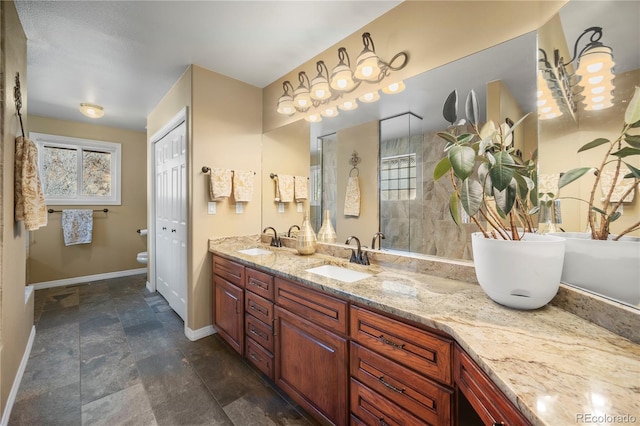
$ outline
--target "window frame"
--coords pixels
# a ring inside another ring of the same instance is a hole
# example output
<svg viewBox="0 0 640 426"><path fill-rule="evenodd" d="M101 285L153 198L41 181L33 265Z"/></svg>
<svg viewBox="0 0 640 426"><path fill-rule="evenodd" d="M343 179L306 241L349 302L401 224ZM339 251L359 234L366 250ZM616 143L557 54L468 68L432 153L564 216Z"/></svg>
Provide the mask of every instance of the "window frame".
<svg viewBox="0 0 640 426"><path fill-rule="evenodd" d="M48 134L30 132L30 137L36 144L38 148L38 164L40 176L44 174L42 168L44 146L49 147L79 150L78 161L77 192L75 197L54 197L44 194L46 205L121 205L121 174L122 162L121 153L122 147L120 143L95 140ZM82 195L83 181L82 158L82 153L84 150L91 151L109 152L111 155L111 162L110 166L111 174L111 195L108 197Z"/></svg>

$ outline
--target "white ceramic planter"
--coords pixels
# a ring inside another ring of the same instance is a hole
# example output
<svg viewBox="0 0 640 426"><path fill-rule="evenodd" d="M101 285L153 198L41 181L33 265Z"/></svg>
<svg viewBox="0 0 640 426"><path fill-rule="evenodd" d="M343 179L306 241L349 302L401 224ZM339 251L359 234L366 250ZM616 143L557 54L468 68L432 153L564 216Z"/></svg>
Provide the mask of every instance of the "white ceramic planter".
<svg viewBox="0 0 640 426"><path fill-rule="evenodd" d="M556 294L558 290L562 271L565 246L564 238L546 235L528 234L520 241L510 241L485 238L481 232L472 233L472 245L476 275L480 285L488 296L496 302L508 307L527 310L540 308L548 303Z"/></svg>
<svg viewBox="0 0 640 426"><path fill-rule="evenodd" d="M570 233L553 233L566 239L566 247L564 265L561 281L631 305L640 305L640 238L634 237L622 237L620 241L614 241L592 240L589 233Z"/></svg>

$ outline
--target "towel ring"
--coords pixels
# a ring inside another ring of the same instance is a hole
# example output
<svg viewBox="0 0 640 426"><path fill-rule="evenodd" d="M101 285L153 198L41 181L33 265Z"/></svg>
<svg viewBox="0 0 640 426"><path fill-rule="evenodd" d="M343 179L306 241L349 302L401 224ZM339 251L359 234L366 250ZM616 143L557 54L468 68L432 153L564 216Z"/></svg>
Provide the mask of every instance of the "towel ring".
<svg viewBox="0 0 640 426"><path fill-rule="evenodd" d="M359 175L359 169L357 167L353 167L350 171L349 173L349 177L354 177L358 177ZM355 169L356 173L356 174L357 175L353 176L352 173Z"/></svg>

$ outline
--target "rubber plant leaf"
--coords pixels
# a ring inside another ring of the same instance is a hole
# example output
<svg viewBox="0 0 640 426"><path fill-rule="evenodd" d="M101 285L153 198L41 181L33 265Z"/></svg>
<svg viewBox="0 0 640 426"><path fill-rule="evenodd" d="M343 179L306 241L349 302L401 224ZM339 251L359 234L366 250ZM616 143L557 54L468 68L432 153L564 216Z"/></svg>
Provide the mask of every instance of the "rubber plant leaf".
<svg viewBox="0 0 640 426"><path fill-rule="evenodd" d="M625 162L625 164L629 169L631 172L630 174L631 176L626 175L625 178L630 177L634 177L640 179L640 169L637 168Z"/></svg>
<svg viewBox="0 0 640 426"><path fill-rule="evenodd" d="M454 191L451 195L449 202L449 208L450 214L455 223L459 226L461 222L461 220L459 208L459 204L460 204L458 195L457 191Z"/></svg>
<svg viewBox="0 0 640 426"><path fill-rule="evenodd" d="M603 138L598 138L586 144L579 148L577 152L582 152L596 147L611 142L607 139Z"/></svg>
<svg viewBox="0 0 640 426"><path fill-rule="evenodd" d="M472 125L476 126L478 122L478 112L479 108L478 105L478 101L474 90L472 89L469 93L466 99L465 106L465 110L467 119Z"/></svg>
<svg viewBox="0 0 640 426"><path fill-rule="evenodd" d="M613 222L619 218L622 214L621 212L617 211L610 216L609 215L608 221L609 223Z"/></svg>
<svg viewBox="0 0 640 426"><path fill-rule="evenodd" d="M476 214L480 208L483 198L483 192L482 187L479 182L470 178L463 181L460 186L460 200L463 208L470 217Z"/></svg>
<svg viewBox="0 0 640 426"><path fill-rule="evenodd" d="M587 167L578 168L572 169L562 175L559 180L558 185L558 189L559 189L565 186L581 177L587 173L596 169L594 168Z"/></svg>
<svg viewBox="0 0 640 426"><path fill-rule="evenodd" d="M513 132L531 113L527 113L511 126L507 132L503 135L503 138L506 140Z"/></svg>
<svg viewBox="0 0 640 426"><path fill-rule="evenodd" d="M503 217L509 214L515 203L517 191L517 184L514 177L505 189L501 191L495 191L494 195L496 206Z"/></svg>
<svg viewBox="0 0 640 426"><path fill-rule="evenodd" d="M443 108L443 116L452 126L457 120L457 114L458 102L457 89L451 92L445 101Z"/></svg>
<svg viewBox="0 0 640 426"><path fill-rule="evenodd" d="M625 137L625 141L631 146L636 148L640 148L640 135L632 135L626 134Z"/></svg>
<svg viewBox="0 0 640 426"><path fill-rule="evenodd" d="M449 160L448 156L441 159L434 169L433 175L434 181L437 181L451 169L451 164Z"/></svg>
<svg viewBox="0 0 640 426"><path fill-rule="evenodd" d="M479 165L478 170L478 175L481 183L484 187L485 196L493 196L493 188L490 176L489 175L489 163L484 162Z"/></svg>
<svg viewBox="0 0 640 426"><path fill-rule="evenodd" d="M620 158L627 157L627 156L640 155L640 149L631 147L624 147L618 151L611 154Z"/></svg>
<svg viewBox="0 0 640 426"><path fill-rule="evenodd" d="M510 155L504 151L500 151L494 155L496 162L489 172L494 186L499 192L505 190L512 180L514 173L513 167L515 163Z"/></svg>
<svg viewBox="0 0 640 426"><path fill-rule="evenodd" d="M625 113L624 121L628 124L632 124L640 121L640 87L636 86L634 94L631 100L628 104Z"/></svg>
<svg viewBox="0 0 640 426"><path fill-rule="evenodd" d="M472 147L456 145L451 148L448 153L448 157L452 167L456 176L462 180L465 179L473 173L475 161L475 152Z"/></svg>
<svg viewBox="0 0 640 426"><path fill-rule="evenodd" d="M455 136L447 132L437 132L437 135L448 142L455 144L457 143L457 140Z"/></svg>

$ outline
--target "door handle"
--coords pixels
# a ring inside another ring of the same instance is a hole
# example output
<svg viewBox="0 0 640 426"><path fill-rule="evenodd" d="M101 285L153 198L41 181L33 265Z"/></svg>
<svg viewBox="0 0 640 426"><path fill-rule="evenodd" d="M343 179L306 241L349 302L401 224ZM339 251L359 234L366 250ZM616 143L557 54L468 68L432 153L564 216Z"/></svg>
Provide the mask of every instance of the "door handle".
<svg viewBox="0 0 640 426"><path fill-rule="evenodd" d="M172 229L171 231L172 233L176 233L176 229Z"/></svg>
<svg viewBox="0 0 640 426"><path fill-rule="evenodd" d="M162 227L162 230L166 230L167 228L166 227Z"/></svg>

